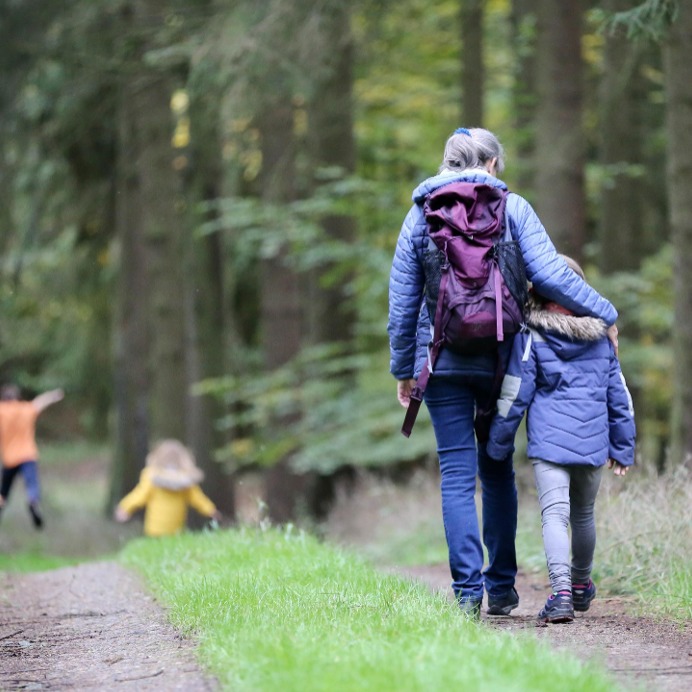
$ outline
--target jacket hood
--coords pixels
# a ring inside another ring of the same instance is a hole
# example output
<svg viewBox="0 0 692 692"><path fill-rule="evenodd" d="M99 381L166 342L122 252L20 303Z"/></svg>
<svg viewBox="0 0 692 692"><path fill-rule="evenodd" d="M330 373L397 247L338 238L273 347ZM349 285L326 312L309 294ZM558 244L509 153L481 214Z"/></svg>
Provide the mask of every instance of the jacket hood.
<svg viewBox="0 0 692 692"><path fill-rule="evenodd" d="M196 465L192 453L181 443L176 440L162 440L148 455L146 461L146 471L153 485L169 490L176 491L183 490L200 483L204 476L203 472Z"/></svg>
<svg viewBox="0 0 692 692"><path fill-rule="evenodd" d="M415 189L412 195L413 202L418 204L422 203L427 196L439 188L447 184L458 181L462 181L489 185L507 190L506 184L488 173L483 169L477 168L462 171L454 171L446 170L421 182Z"/></svg>
<svg viewBox="0 0 692 692"><path fill-rule="evenodd" d="M595 342L607 335L607 324L602 320L594 317L569 315L546 310L539 306L535 299L530 299L526 320L528 326L539 331L552 350L564 361L578 356L591 346Z"/></svg>

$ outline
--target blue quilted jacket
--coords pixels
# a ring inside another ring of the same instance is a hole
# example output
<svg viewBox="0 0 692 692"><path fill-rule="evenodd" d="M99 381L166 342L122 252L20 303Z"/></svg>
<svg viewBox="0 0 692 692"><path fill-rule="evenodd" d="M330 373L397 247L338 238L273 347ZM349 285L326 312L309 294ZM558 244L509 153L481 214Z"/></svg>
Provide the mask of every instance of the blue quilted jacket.
<svg viewBox="0 0 692 692"><path fill-rule="evenodd" d="M427 345L431 338L430 321L423 299L424 281L422 258L428 239L423 207L426 196L446 184L461 180L487 184L507 189L504 183L479 168L460 172L445 172L424 181L414 190L412 207L405 218L398 240L391 269L389 287L389 307L390 371L398 381L419 376L426 357ZM601 318L608 326L616 322L617 312L613 306L573 272L558 255L552 242L530 204L517 194L509 193L507 200L507 210L512 237L518 241L526 266L528 278L542 295L561 304L577 314ZM492 357L473 358L457 356L443 349L436 366L436 372L445 374L483 372L494 373L496 363Z"/></svg>
<svg viewBox="0 0 692 692"><path fill-rule="evenodd" d="M606 335L606 327L602 321L589 317L576 317L539 310L530 312L527 317L528 330L516 336L487 446L487 453L494 459L504 459L512 452L515 433L527 409L528 457L565 465L602 466L610 457L626 467L634 463L635 425L631 399L612 345Z"/></svg>

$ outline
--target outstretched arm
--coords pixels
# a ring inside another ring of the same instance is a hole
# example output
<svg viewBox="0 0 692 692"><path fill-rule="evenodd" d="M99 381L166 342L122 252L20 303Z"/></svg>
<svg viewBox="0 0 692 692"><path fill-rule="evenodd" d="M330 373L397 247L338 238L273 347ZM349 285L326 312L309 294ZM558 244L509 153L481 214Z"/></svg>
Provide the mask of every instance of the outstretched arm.
<svg viewBox="0 0 692 692"><path fill-rule="evenodd" d="M56 390L51 390L39 395L32 400L32 404L39 414L49 406L60 401L64 398L64 391L61 389L54 389Z"/></svg>

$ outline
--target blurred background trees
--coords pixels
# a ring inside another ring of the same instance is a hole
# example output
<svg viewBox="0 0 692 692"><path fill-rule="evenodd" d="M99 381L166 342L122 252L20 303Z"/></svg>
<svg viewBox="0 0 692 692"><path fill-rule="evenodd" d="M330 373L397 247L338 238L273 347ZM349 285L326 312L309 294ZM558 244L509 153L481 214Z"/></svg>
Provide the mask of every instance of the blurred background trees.
<svg viewBox="0 0 692 692"><path fill-rule="evenodd" d="M0 0L0 377L33 391L59 385L65 387L72 416L60 434L108 440L112 447L111 502L133 486L150 443L163 436L177 437L193 448L207 474L209 494L229 517L234 513L233 479L246 468L264 469L269 514L280 522L325 511L337 478L357 466L398 469L429 458L435 447L425 418L409 442L398 435L402 416L389 374L386 334L387 282L393 247L414 186L437 169L446 137L458 125L489 127L507 147L506 183L533 203L559 249L583 259L591 281L620 309L621 361L635 398L642 462L660 468L685 462L692 452L692 300L687 259L692 252L689 64L692 9L673 0L606 0L601 3L498 0L387 1L281 0Z"/></svg>

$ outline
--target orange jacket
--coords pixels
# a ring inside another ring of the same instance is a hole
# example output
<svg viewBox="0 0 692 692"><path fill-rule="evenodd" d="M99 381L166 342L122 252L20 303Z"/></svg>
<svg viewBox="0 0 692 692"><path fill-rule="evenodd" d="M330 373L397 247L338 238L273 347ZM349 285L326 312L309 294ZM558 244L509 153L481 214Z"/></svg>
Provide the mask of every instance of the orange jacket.
<svg viewBox="0 0 692 692"><path fill-rule="evenodd" d="M0 401L0 453L4 467L14 468L25 461L38 461L38 451L35 436L36 422L39 412L32 402L9 400L11 401Z"/></svg>

